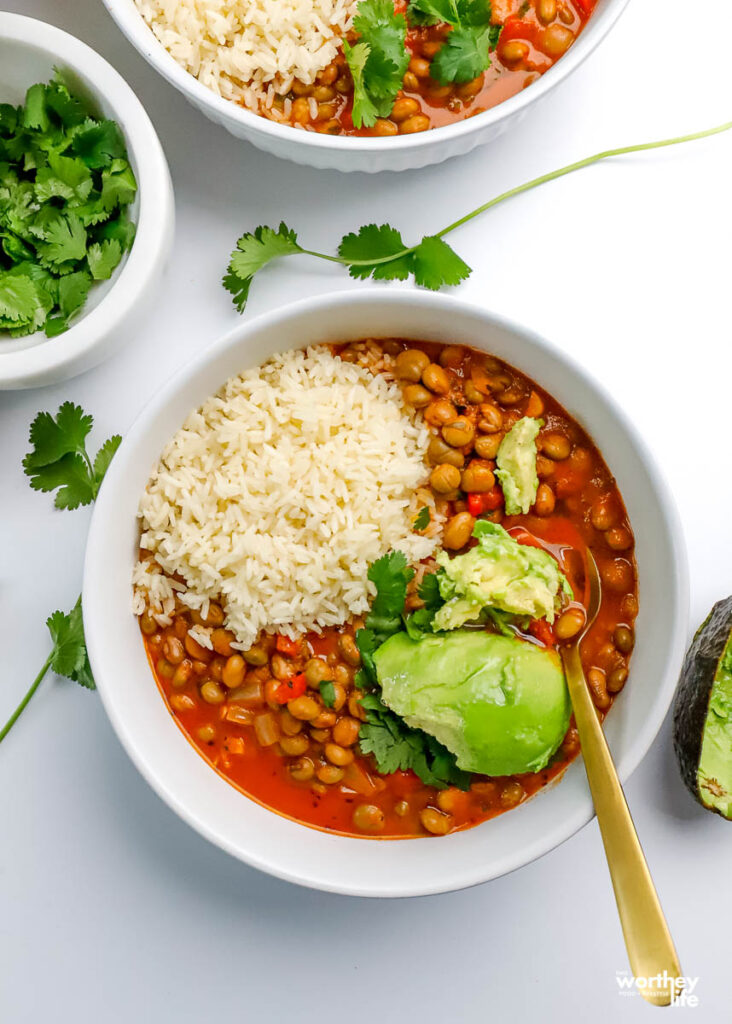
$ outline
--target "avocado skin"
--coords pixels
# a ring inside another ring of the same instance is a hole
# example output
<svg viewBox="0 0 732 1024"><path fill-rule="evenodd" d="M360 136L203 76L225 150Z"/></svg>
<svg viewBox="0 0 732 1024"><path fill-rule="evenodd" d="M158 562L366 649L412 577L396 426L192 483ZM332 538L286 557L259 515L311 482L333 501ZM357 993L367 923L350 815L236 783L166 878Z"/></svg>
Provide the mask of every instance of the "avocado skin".
<svg viewBox="0 0 732 1024"><path fill-rule="evenodd" d="M706 809L721 814L719 810L710 807L701 800L698 775L704 731L708 713L711 694L720 662L732 634L732 596L715 604L710 614L697 631L685 658L674 703L673 714L673 743L683 782L694 797Z"/></svg>

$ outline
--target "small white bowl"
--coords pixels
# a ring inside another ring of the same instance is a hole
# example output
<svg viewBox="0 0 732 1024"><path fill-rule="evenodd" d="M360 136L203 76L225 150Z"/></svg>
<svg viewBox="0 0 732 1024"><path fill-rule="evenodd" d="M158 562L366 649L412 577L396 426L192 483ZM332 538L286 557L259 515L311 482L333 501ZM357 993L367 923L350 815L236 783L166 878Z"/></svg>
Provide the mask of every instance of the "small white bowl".
<svg viewBox="0 0 732 1024"><path fill-rule="evenodd" d="M51 80L57 67L97 109L99 114L120 124L138 186L137 198L127 210L136 227L135 241L110 280L93 285L84 308L65 333L49 340L42 332L17 340L0 337L0 390L34 387L67 379L99 363L130 336L132 314L137 315L154 293L172 244L174 225L174 201L169 171L159 139L141 103L120 75L96 52L72 36L48 24L16 14L0 13L0 102L21 104L30 85Z"/></svg>
<svg viewBox="0 0 732 1024"><path fill-rule="evenodd" d="M616 477L635 532L640 584L640 606L630 680L609 715L606 732L622 779L627 778L650 747L670 704L682 660L687 633L688 589L685 549L674 503L643 440L612 398L560 349L514 323L455 299L413 291L374 289L309 299L242 324L180 371L151 401L126 436L105 479L93 513L86 554L83 599L85 633L94 676L112 725L140 772L171 808L208 839L241 860L279 877L314 888L362 896L412 896L454 890L494 878L534 860L571 836L592 818L593 809L582 764L572 764L561 781L518 808L464 832L439 839L391 841L342 837L295 823L249 799L219 776L181 733L159 693L146 658L138 624L131 611L131 576L138 548L137 506L152 467L166 443L190 412L234 374L257 365L276 352L310 343L393 336L470 344L502 357L544 386L590 431Z"/></svg>
<svg viewBox="0 0 732 1024"><path fill-rule="evenodd" d="M140 14L133 0L104 0L105 6L129 40L153 67L211 120L221 125L231 133L274 155L316 168L366 172L395 171L420 168L465 153L495 138L521 117L527 108L545 96L583 62L617 21L629 0L600 0L586 27L564 56L535 83L492 109L460 122L422 133L391 138L330 136L277 124L215 94L177 63L157 39Z"/></svg>

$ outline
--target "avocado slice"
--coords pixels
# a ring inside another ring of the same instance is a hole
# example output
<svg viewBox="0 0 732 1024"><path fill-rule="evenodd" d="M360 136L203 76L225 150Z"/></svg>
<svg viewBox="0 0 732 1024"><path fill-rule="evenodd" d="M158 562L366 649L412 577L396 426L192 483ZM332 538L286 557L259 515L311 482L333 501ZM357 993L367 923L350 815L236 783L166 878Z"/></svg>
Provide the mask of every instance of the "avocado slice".
<svg viewBox="0 0 732 1024"><path fill-rule="evenodd" d="M543 420L530 417L523 417L517 421L501 441L496 458L496 475L500 481L504 496L506 514L511 515L528 512L535 500L539 482L536 465L537 461L537 453L536 438L543 424Z"/></svg>
<svg viewBox="0 0 732 1024"><path fill-rule="evenodd" d="M673 742L683 781L694 797L705 807L728 819L732 819L732 597L717 603L697 632L685 659L673 710Z"/></svg>
<svg viewBox="0 0 732 1024"><path fill-rule="evenodd" d="M456 756L457 765L464 770L494 776L538 771L544 768L565 737L571 712L569 696L559 656L554 652L519 639L476 630L457 630L451 633L427 635L414 641L405 633L395 634L376 650L374 660L384 702L410 726L432 735Z"/></svg>

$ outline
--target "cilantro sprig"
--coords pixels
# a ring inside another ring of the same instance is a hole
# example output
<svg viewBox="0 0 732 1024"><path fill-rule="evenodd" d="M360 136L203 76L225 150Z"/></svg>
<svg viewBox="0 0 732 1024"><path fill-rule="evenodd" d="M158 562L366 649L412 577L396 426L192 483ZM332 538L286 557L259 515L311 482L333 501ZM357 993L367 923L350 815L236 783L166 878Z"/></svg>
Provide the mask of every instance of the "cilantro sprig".
<svg viewBox="0 0 732 1024"><path fill-rule="evenodd" d="M357 677L357 685L366 691L360 700L367 717L360 729L359 743L362 753L372 755L380 773L390 774L398 770L413 770L425 784L439 788L451 785L468 788L470 776L456 766L454 755L435 739L421 730L411 728L381 701L379 684L373 659L374 652L387 639L404 628L403 614L408 585L414 574L402 552L393 550L372 564L367 576L376 588L376 594L364 628L357 632L356 639L362 658L362 667Z"/></svg>
<svg viewBox="0 0 732 1024"><path fill-rule="evenodd" d="M412 25L430 25L445 24L451 27L449 34L432 61L430 73L440 84L471 81L491 66L490 53L495 50L500 35L501 25L491 23L491 3L484 0L409 0L408 16Z"/></svg>
<svg viewBox="0 0 732 1024"><path fill-rule="evenodd" d="M352 26L359 35L359 41L353 45L344 40L343 49L354 83L352 118L356 128L373 126L378 118L388 117L400 89L409 61L406 43L407 24L404 15L395 12L393 0L360 0Z"/></svg>
<svg viewBox="0 0 732 1024"><path fill-rule="evenodd" d="M23 460L23 468L34 490L56 491L55 506L60 509L73 509L93 502L114 454L122 440L118 434L106 440L92 460L86 449L85 441L93 425L93 418L76 405L66 401L59 409L55 417L46 412L38 413L30 428L30 441L32 449ZM52 643L51 651L27 692L0 732L0 743L6 737L32 698L49 670L88 689L95 689L84 637L81 602L80 596L69 613L56 610L46 621Z"/></svg>
<svg viewBox="0 0 732 1024"><path fill-rule="evenodd" d="M58 509L74 509L91 503L96 497L104 475L121 441L121 435L114 435L105 441L92 460L86 449L85 441L93 425L93 418L72 402L65 402L60 407L55 418L48 411L37 414L30 428L30 442L33 448L23 459L23 467L33 489L47 492L56 490L55 504Z"/></svg>
<svg viewBox="0 0 732 1024"><path fill-rule="evenodd" d="M310 256L343 266L356 279L373 279L383 281L413 279L419 286L434 290L459 284L473 271L444 240L445 236L501 203L544 184L609 158L672 146L705 138L732 129L731 121L707 130L653 142L605 150L533 179L498 195L436 233L424 237L414 245L407 245L398 231L389 224L368 224L342 238L336 256L311 250L301 245L296 232L283 223L277 229L264 225L242 235L231 255L227 273L223 280L224 287L232 294L234 303L240 313L245 309L254 276L275 259L287 256ZM0 309L3 293L0 288Z"/></svg>
<svg viewBox="0 0 732 1024"><path fill-rule="evenodd" d="M109 278L134 240L134 227L125 210L135 197L137 187L120 129L114 121L96 119L91 109L71 92L59 73L50 83L30 86L23 107L0 104L0 329L15 338L43 329L49 338L62 333L83 306L93 282Z"/></svg>

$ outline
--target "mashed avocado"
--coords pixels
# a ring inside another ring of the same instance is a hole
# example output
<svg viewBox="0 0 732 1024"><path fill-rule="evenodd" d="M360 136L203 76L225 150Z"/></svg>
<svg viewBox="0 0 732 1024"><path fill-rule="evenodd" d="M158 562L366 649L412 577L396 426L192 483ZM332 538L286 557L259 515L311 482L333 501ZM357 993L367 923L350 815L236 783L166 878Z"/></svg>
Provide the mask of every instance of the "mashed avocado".
<svg viewBox="0 0 732 1024"><path fill-rule="evenodd" d="M484 607L533 618L546 618L551 622L561 603L561 592L572 598L571 588L554 558L542 549L519 544L499 525L481 519L476 524L472 535L480 542L466 553L452 558L444 551L438 551L436 558L442 570L438 575L440 594L446 603L436 612L433 622L433 630L451 630L479 617Z"/></svg>
<svg viewBox="0 0 732 1024"><path fill-rule="evenodd" d="M560 745L568 727L571 706L558 654L521 640L480 631L463 631L425 637L417 642L404 633L394 635L376 650L374 659L384 702L410 726L421 729L436 738L455 755L460 769L495 776L541 771Z"/></svg>
<svg viewBox="0 0 732 1024"><path fill-rule="evenodd" d="M542 420L529 417L524 417L517 421L503 439L498 450L496 460L496 475L500 481L504 496L506 514L513 515L528 512L535 500L539 481L536 468L536 438L540 429L543 424Z"/></svg>

